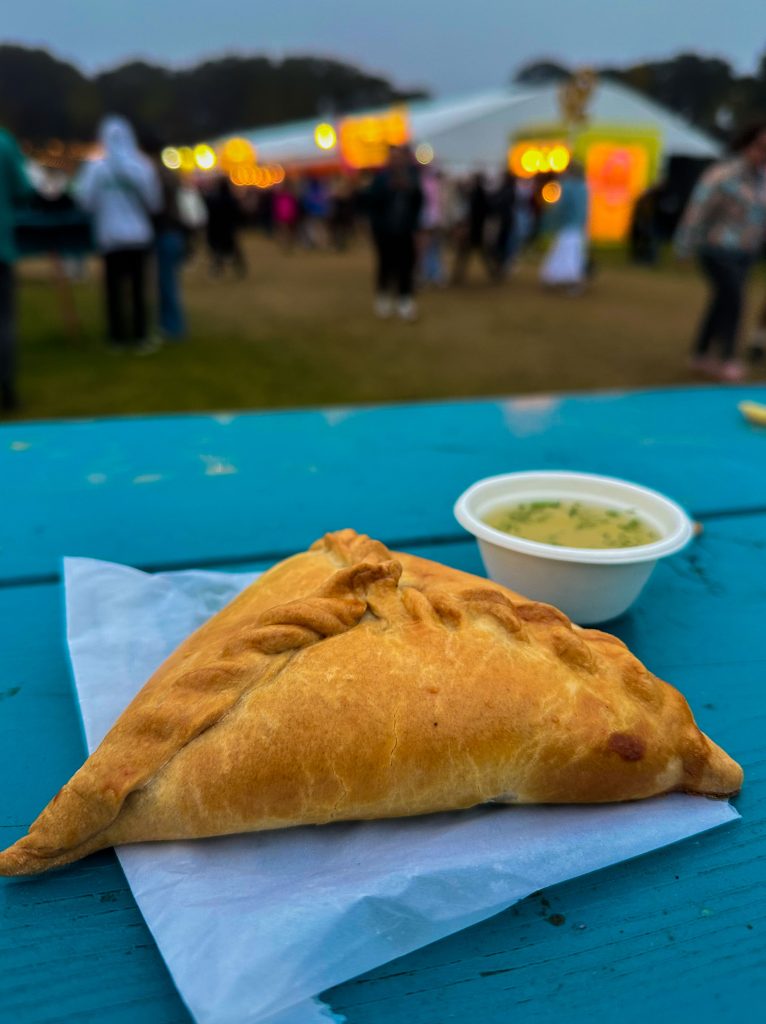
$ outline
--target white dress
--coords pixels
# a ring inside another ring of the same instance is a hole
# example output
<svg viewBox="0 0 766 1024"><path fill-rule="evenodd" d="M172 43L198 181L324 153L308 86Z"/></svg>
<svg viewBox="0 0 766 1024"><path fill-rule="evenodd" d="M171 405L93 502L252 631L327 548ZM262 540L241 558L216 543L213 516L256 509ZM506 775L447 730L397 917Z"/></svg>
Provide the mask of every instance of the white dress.
<svg viewBox="0 0 766 1024"><path fill-rule="evenodd" d="M582 283L585 277L586 257L585 230L575 227L567 227L558 232L541 266L540 277L543 284L552 286L557 285L573 285Z"/></svg>

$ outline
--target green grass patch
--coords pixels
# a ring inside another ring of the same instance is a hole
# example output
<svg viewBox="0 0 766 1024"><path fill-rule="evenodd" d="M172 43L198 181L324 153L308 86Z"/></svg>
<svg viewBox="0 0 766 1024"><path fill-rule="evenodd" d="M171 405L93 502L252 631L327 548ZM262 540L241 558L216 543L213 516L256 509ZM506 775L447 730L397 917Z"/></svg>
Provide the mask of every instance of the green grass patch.
<svg viewBox="0 0 766 1024"><path fill-rule="evenodd" d="M693 271L668 265L656 271L630 267L613 252L603 260L592 290L580 299L548 295L539 288L534 258L502 285L485 283L477 263L465 288L421 294L421 319L415 324L375 320L371 311L371 254L362 242L346 254L299 252L288 256L264 239L247 239L250 273L247 279L211 279L200 257L184 270L184 286L191 334L185 342L167 345L151 357L112 352L105 345L98 265L94 260L87 281L71 285L80 328L74 336L67 330L60 296L46 263L22 265L20 275L20 418L88 417L92 415L265 408L364 403L553 391L674 385L697 380L686 368L687 350L704 302L704 287ZM754 296L763 299L761 283L754 285Z"/></svg>

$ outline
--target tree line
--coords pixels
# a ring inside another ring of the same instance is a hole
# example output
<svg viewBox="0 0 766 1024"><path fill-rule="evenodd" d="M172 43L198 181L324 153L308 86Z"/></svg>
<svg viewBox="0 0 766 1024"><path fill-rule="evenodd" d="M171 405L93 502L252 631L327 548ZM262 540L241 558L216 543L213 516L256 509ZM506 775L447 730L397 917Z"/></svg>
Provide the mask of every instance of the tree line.
<svg viewBox="0 0 766 1024"><path fill-rule="evenodd" d="M0 47L0 123L22 140L37 144L50 140L81 141L93 139L101 115L118 112L128 117L142 136L169 143L193 142L221 134L308 117L332 116L333 112L383 105L428 95L420 90L401 91L387 80L340 61L311 57L289 57L280 61L261 56L224 58L206 61L189 68L174 69L140 61L130 62L88 78L71 64L41 50L6 44Z"/></svg>
<svg viewBox="0 0 766 1024"><path fill-rule="evenodd" d="M229 56L177 70L137 60L89 77L75 66L41 50L5 44L0 47L0 123L21 139L38 145L52 139L83 141L93 139L99 118L108 111L125 114L143 135L164 142L192 142L221 134L303 118L330 116L335 112L356 110L428 96L424 90L401 90L386 79L341 61L305 56L273 60L263 56L239 57ZM751 121L766 117L766 53L754 75L740 75L724 60L691 54L628 66L596 68L600 76L623 82L718 137L725 137ZM513 78L517 83L534 84L565 79L573 70L554 61L537 60L524 65Z"/></svg>

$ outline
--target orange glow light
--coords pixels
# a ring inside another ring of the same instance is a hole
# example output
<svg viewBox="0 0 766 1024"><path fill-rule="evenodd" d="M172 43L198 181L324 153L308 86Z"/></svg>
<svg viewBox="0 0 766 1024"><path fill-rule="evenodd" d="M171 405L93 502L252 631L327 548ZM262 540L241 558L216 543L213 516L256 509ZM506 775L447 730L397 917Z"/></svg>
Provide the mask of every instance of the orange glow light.
<svg viewBox="0 0 766 1024"><path fill-rule="evenodd" d="M544 201L549 204L554 204L560 199L562 190L560 183L551 181L546 183L543 188L541 194Z"/></svg>
<svg viewBox="0 0 766 1024"><path fill-rule="evenodd" d="M241 162L232 167L228 172L231 182L238 187L255 187L261 189L268 189L285 180L285 170L280 164L260 165L253 162Z"/></svg>
<svg viewBox="0 0 766 1024"><path fill-rule="evenodd" d="M339 129L340 147L344 162L352 168L363 168L379 166L386 162L389 147L404 145L410 138L410 129L407 111L402 108L394 108L379 115L368 115L360 117L346 117L340 122Z"/></svg>
<svg viewBox="0 0 766 1024"><path fill-rule="evenodd" d="M248 140L238 137L232 137L225 142L220 153L220 161L222 166L227 169L238 164L254 163L256 159L256 152L254 147Z"/></svg>

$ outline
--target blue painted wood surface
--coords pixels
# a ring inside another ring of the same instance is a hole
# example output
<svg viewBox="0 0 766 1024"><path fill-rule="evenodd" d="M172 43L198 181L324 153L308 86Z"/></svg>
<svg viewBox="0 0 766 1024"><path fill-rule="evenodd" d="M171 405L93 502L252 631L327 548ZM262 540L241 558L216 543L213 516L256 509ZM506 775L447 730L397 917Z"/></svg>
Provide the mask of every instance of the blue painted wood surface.
<svg viewBox="0 0 766 1024"><path fill-rule="evenodd" d="M453 403L342 412L168 418L8 426L0 429L3 540L0 561L1 682L0 687L0 844L14 840L85 754L64 648L61 588L56 578L62 554L87 554L146 565L215 565L244 570L299 547L330 527L354 525L461 568L481 572L475 545L453 523L450 505L462 488L482 475L516 467L562 466L613 473L658 487L685 503L705 524L704 533L686 552L660 565L635 609L612 627L652 669L684 690L702 727L744 764L747 783L737 805L744 818L732 826L539 894L492 919L335 988L325 996L353 1024L470 1022L635 1021L732 1021L756 1018L766 989L766 859L764 627L766 600L766 433L741 422L735 401L759 389L709 389L510 402ZM35 881L0 883L0 1024L96 1023L186 1024L190 1021L110 851Z"/></svg>
<svg viewBox="0 0 766 1024"><path fill-rule="evenodd" d="M665 491L697 514L766 507L766 476L761 472L764 430L746 425L735 407L738 397L766 400L766 387L733 389L706 388L583 397L529 397L501 402L434 403L411 406L252 415L161 417L7 426L0 433L0 487L4 496L0 533L0 580L57 575L62 552L155 567L236 561L302 548L318 534L345 524L392 541L458 536L451 508L461 491L479 477L521 468L573 468L625 477Z"/></svg>

